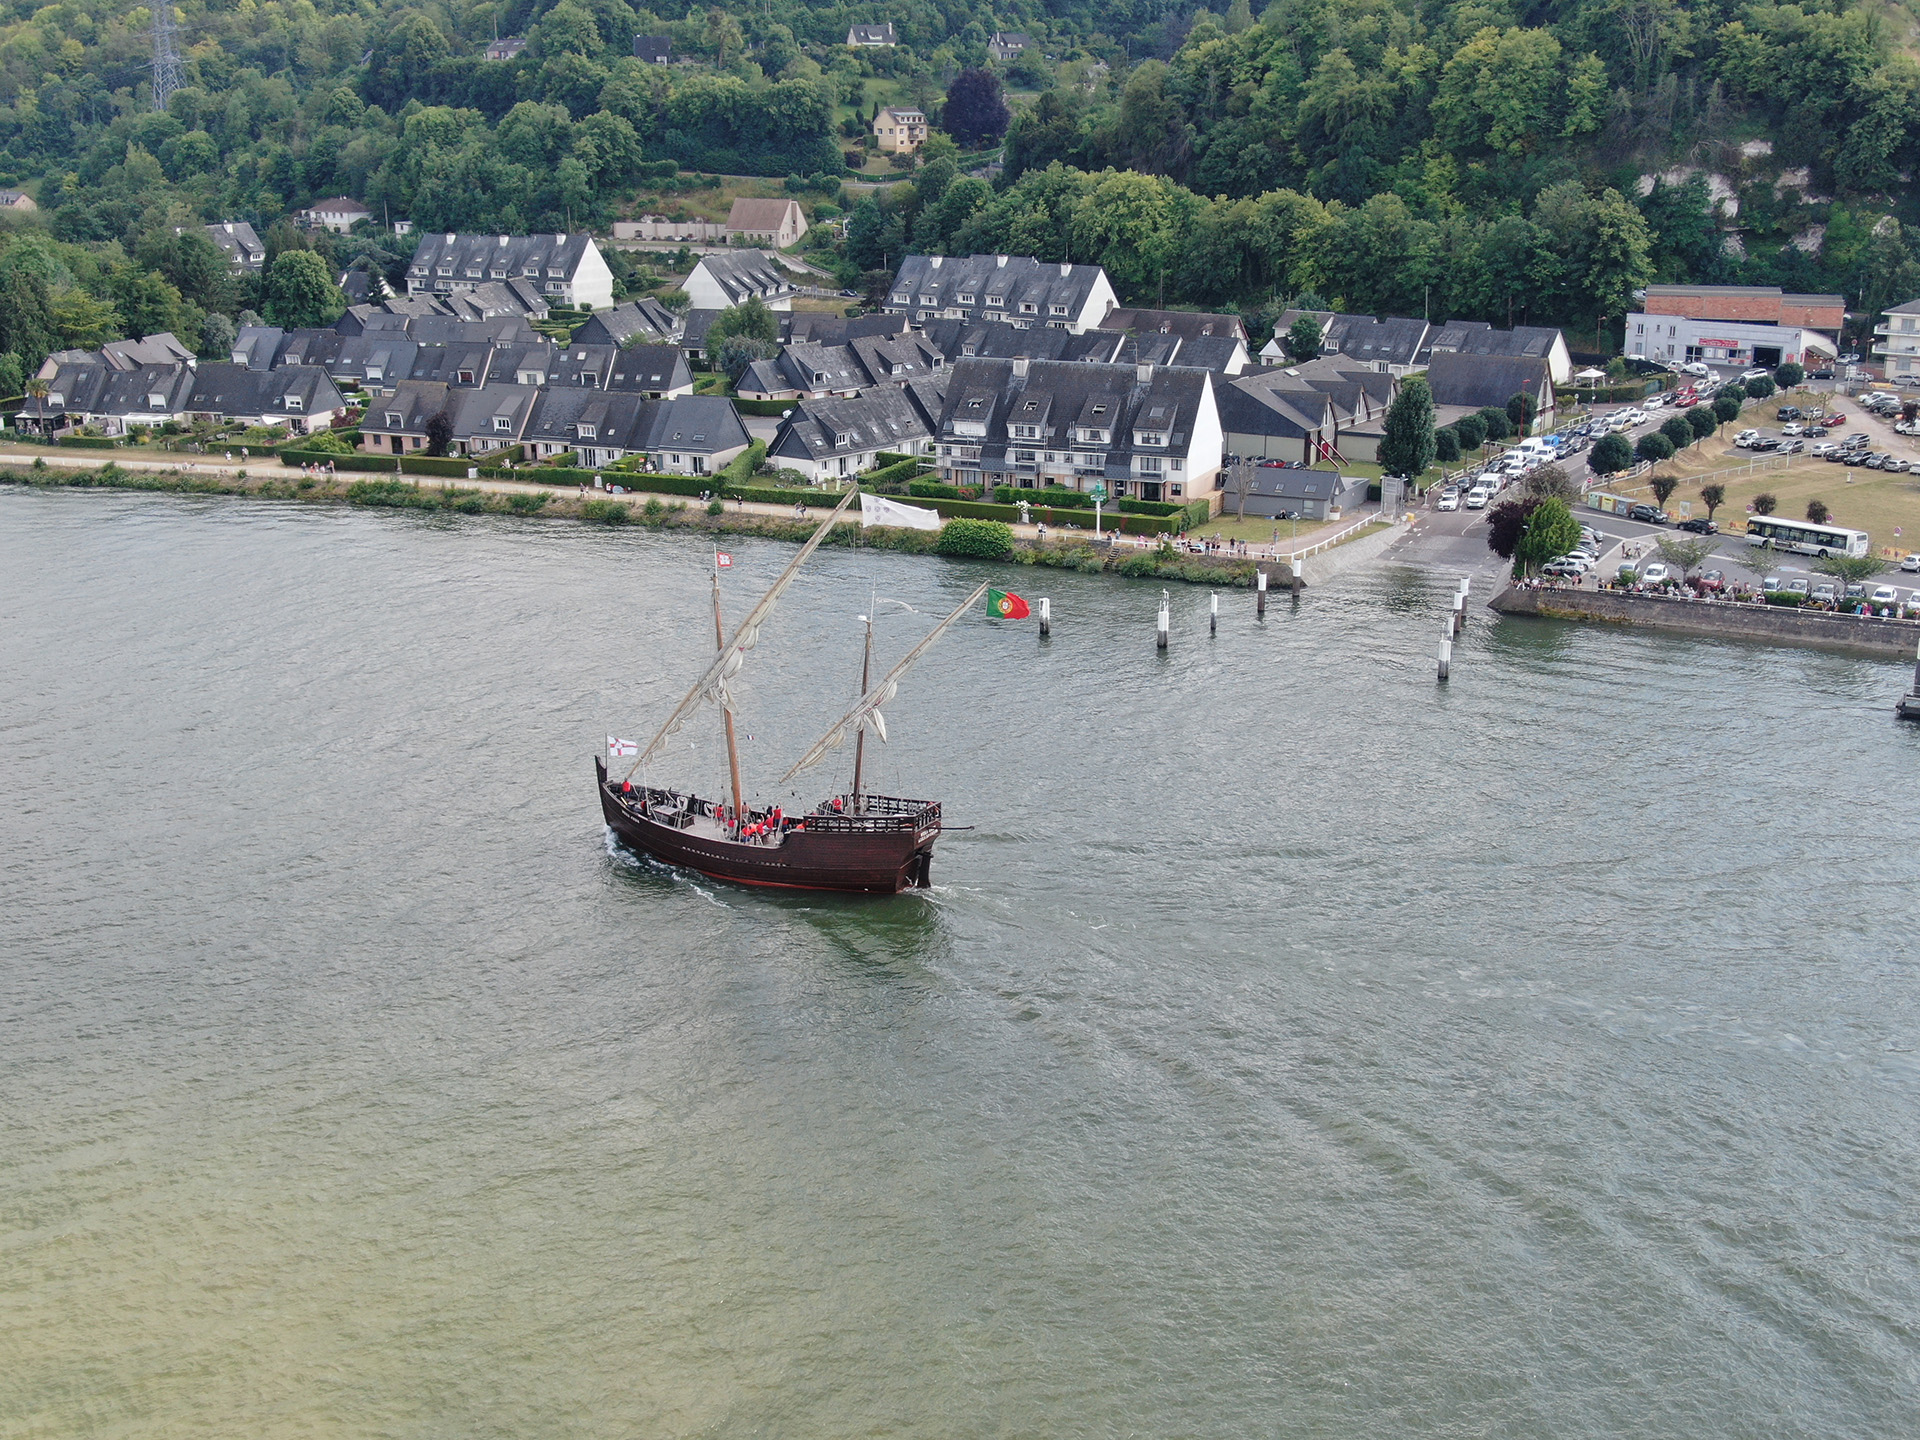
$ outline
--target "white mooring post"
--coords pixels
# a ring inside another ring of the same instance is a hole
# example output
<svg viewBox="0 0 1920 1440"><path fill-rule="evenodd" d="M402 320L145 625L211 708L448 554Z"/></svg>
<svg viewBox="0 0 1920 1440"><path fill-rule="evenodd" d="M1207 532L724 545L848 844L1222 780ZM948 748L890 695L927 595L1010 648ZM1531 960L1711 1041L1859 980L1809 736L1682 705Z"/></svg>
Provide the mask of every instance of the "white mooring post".
<svg viewBox="0 0 1920 1440"><path fill-rule="evenodd" d="M1219 597L1217 592L1211 592L1210 597L1210 634L1217 634L1217 626L1219 610Z"/></svg>
<svg viewBox="0 0 1920 1440"><path fill-rule="evenodd" d="M1453 600L1453 606L1451 620L1451 633L1457 635L1463 630L1466 595L1462 592L1456 594Z"/></svg>
<svg viewBox="0 0 1920 1440"><path fill-rule="evenodd" d="M1453 645L1452 635L1450 630L1444 630L1439 642L1438 659L1438 680L1443 683L1449 679L1451 654Z"/></svg>
<svg viewBox="0 0 1920 1440"><path fill-rule="evenodd" d="M1256 576L1256 618L1264 618L1266 611L1266 603L1268 587L1268 573L1264 570L1258 570Z"/></svg>
<svg viewBox="0 0 1920 1440"><path fill-rule="evenodd" d="M1039 633L1042 638L1048 637L1050 633L1050 599L1043 596L1040 600L1039 621Z"/></svg>
<svg viewBox="0 0 1920 1440"><path fill-rule="evenodd" d="M1156 639L1156 649L1164 651L1168 648L1170 623L1170 593L1164 590L1158 613Z"/></svg>

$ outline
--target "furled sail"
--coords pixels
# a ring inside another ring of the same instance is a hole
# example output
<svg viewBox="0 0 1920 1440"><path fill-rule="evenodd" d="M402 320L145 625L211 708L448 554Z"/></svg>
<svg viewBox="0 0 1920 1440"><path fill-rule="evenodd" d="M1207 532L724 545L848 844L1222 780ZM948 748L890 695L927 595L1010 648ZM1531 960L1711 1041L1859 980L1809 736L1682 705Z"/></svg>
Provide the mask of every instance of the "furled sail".
<svg viewBox="0 0 1920 1440"><path fill-rule="evenodd" d="M668 737L678 731L702 702L725 703L727 682L738 673L744 662L744 652L756 644L761 626L796 574L860 492L852 486L738 627L725 647L717 652L714 661L670 715L651 741L643 748L627 775L628 780L661 746Z"/></svg>
<svg viewBox="0 0 1920 1440"><path fill-rule="evenodd" d="M780 777L781 783L817 765L843 744L849 732L870 725L884 742L887 738L884 719L879 707L890 702L897 695L900 681L907 671L988 589L990 582L983 582L921 641L876 685L871 689L810 749Z"/></svg>

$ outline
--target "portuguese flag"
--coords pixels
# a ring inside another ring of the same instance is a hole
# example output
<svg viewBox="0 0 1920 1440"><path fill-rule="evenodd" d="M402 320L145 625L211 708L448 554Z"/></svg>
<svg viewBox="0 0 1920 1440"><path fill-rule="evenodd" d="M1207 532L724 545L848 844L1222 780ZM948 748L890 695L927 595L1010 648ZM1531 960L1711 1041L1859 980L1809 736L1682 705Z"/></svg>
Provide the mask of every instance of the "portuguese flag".
<svg viewBox="0 0 1920 1440"><path fill-rule="evenodd" d="M1027 618L1030 614L1029 606L1021 597L1015 594L990 588L987 594L987 607L990 618L1009 619Z"/></svg>

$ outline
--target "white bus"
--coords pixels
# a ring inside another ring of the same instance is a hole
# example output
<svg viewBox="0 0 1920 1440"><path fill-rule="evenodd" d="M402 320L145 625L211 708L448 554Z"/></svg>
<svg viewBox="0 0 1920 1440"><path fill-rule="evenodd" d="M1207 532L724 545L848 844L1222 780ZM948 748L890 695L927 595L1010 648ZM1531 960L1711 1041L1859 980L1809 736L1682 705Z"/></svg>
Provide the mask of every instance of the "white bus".
<svg viewBox="0 0 1920 1440"><path fill-rule="evenodd" d="M1747 540L1752 547L1769 546L1780 550L1819 556L1840 555L1864 557L1869 553L1869 533L1830 525L1770 516L1755 516L1747 518Z"/></svg>

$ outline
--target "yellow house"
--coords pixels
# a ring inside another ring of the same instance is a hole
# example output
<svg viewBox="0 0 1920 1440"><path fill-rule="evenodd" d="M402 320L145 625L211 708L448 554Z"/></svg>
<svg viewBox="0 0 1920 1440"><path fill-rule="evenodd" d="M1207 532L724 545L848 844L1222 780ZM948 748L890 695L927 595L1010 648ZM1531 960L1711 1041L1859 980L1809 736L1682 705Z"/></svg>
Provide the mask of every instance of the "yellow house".
<svg viewBox="0 0 1920 1440"><path fill-rule="evenodd" d="M873 127L879 149L884 152L909 152L917 150L925 142L927 135L927 122L924 112L919 110L889 107L880 110L873 123Z"/></svg>

